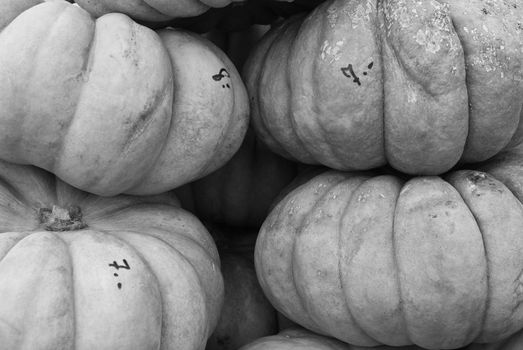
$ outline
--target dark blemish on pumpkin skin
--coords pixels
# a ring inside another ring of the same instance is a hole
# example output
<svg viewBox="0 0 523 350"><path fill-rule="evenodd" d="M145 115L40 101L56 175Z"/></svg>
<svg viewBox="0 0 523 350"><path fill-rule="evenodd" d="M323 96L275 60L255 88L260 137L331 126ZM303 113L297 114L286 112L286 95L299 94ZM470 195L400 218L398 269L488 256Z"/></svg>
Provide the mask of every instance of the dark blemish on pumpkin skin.
<svg viewBox="0 0 523 350"><path fill-rule="evenodd" d="M469 174L467 177L468 180L474 184L476 184L480 182L481 181L485 180L487 176L483 173L472 173L474 174Z"/></svg>
<svg viewBox="0 0 523 350"><path fill-rule="evenodd" d="M352 65L353 64L349 64L347 65L349 66L340 68L341 71L344 76L348 78L353 78L353 82L357 84L359 86L361 86L361 81L359 77L356 74ZM371 62L367 67L369 71L370 70L372 69L374 62ZM369 74L365 70L362 74L365 76Z"/></svg>
<svg viewBox="0 0 523 350"><path fill-rule="evenodd" d="M482 8L482 10L481 10L483 14L487 15L488 14L489 14L488 10L486 8Z"/></svg>

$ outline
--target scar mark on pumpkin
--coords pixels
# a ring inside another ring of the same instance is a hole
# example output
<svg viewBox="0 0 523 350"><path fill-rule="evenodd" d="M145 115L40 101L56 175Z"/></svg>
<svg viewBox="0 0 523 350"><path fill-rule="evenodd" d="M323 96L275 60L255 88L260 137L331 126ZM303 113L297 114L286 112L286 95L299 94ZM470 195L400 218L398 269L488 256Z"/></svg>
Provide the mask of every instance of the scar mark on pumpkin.
<svg viewBox="0 0 523 350"><path fill-rule="evenodd" d="M154 114L155 110L160 103L165 97L168 90L166 88L164 92L160 92L151 97L145 104L140 114L132 117L125 121L126 127L128 124L128 128L126 140L122 146L122 154L126 154L137 139L143 134L144 134L151 124L160 119Z"/></svg>

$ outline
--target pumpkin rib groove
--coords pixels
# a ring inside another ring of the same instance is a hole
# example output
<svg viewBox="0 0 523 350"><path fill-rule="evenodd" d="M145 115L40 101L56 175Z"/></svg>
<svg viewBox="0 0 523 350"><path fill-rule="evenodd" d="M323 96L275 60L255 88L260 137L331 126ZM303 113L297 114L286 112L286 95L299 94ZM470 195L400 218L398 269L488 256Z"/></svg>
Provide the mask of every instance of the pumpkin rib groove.
<svg viewBox="0 0 523 350"><path fill-rule="evenodd" d="M300 129L298 126L303 124L297 121L295 113L292 112L298 109L294 106L297 104L295 93L296 89L293 88L297 79L293 79L291 72L293 71L291 66L292 58L296 56L296 47L302 43L297 39L306 23L307 21L303 20L299 21L291 42L292 43L289 49L289 52L286 58L286 64L285 66L286 70L285 75L287 78L287 85L290 91L290 100L288 104L288 110L287 114L290 121L292 131L302 147L313 159L317 159L317 157L314 153L314 144L305 140L304 139L303 130L300 134ZM310 70L306 76L313 77L314 65L311 65ZM312 88L314 94L317 90L316 84L312 83ZM322 128L320 123L316 122L315 121L316 127ZM325 140L325 138L320 131L319 135ZM332 148L329 144L329 148L332 156Z"/></svg>
<svg viewBox="0 0 523 350"><path fill-rule="evenodd" d="M292 157L282 146L280 141L271 135L262 114L260 106L260 94L258 89L252 88L248 90L250 95L249 101L251 112L251 123L258 125L259 132L263 134L268 140L268 142L277 145L278 151ZM246 61L244 71L245 72L255 72L253 73L248 73L254 75L253 81L253 85L257 85L259 84L266 59L270 50L266 50L258 61L258 62L252 58ZM268 44L271 48L277 38L276 34L271 37L267 36L264 39L265 42L269 38L273 40ZM281 29L275 29L275 33ZM256 92L252 95L253 90ZM242 75L248 75L246 73Z"/></svg>
<svg viewBox="0 0 523 350"><path fill-rule="evenodd" d="M469 69L465 69L465 89L467 93L468 118L467 121L467 133L460 157L460 159L464 155L467 148L471 130L472 114L471 112L472 106L471 96L470 95L468 85L469 87L469 77L468 70ZM456 33L456 37L457 37L463 50L463 65L467 68L467 54L465 51L466 47L462 38L459 34L458 30L457 30L455 22L450 11L449 14L449 21L452 27L452 30ZM439 0L435 0L442 5L449 4ZM473 218L477 221L475 217Z"/></svg>
<svg viewBox="0 0 523 350"><path fill-rule="evenodd" d="M260 70L261 72L270 71L266 66L272 63L267 59L271 50L281 39L286 32L295 30L293 37L296 37L298 31L293 28L296 22L292 22L287 25L285 24L278 29L281 35L276 35L268 47L263 59L263 64ZM268 113L260 113L262 122L271 137L281 149L285 151L285 147L282 146L282 142L276 137L272 137L272 133L270 129L271 122L265 118L262 117ZM289 61L288 59L281 65L285 71L281 72L283 81L287 89L289 89L291 84L291 80L289 76ZM291 111L292 109L291 104L288 100L284 117L290 125L294 126L295 124L291 115ZM309 153L305 146L303 145L303 141L298 136L294 127L289 129L298 142L307 153ZM293 151L288 153L294 158L296 158L296 150L291 150ZM257 82L257 85L261 85L263 76L261 73L260 78ZM289 92L289 97L293 96ZM260 96L260 92L258 92L258 96ZM290 53L290 48L288 48L288 49ZM258 109L262 109L259 106Z"/></svg>
<svg viewBox="0 0 523 350"><path fill-rule="evenodd" d="M163 321L164 317L163 316L164 312L163 303L163 291L161 287L157 276L154 272L148 260L144 256L139 249L136 248L135 245L126 239L125 238L125 231L121 230L116 230L112 231L105 229L98 229L98 231L103 232L117 239L126 245L138 256L139 256L143 263L147 268L152 276L154 276L156 282L159 295L162 302L162 312L161 316L162 320L162 326L160 330L160 344L163 337L164 332ZM128 231L128 232L153 238L157 237L152 236L145 232L138 232ZM171 244L169 246L177 251ZM165 243L167 242L161 240ZM182 257L181 253L177 252L181 255Z"/></svg>
<svg viewBox="0 0 523 350"><path fill-rule="evenodd" d="M300 304L302 309L306 312L308 316L307 318L314 323L315 329L323 332L322 328L320 327L314 316L310 311L306 304L303 302L305 299L300 293L300 288L297 287L294 265L296 241L297 242L309 215L318 205L319 201L326 196L330 189L334 187L338 184L345 180L341 180L333 185L327 186L322 187L323 193L317 199L315 203L305 215L304 215L299 224L296 228L296 239L294 239L292 243L291 254L290 253L291 258L289 263L290 269L292 273L292 280L294 289L296 292Z"/></svg>
<svg viewBox="0 0 523 350"><path fill-rule="evenodd" d="M31 142L27 142L24 138L24 133L21 131L31 129L26 125L35 123L35 121L28 118L26 113L20 113L21 115L20 122L16 131L16 135L18 135L17 142L15 142L16 145L14 149L17 154L20 152L21 147L24 143L31 144ZM45 40L40 41L38 46L32 56L32 63L27 71L26 80L24 84L23 90L28 90L28 85L30 81L34 81L34 77L36 70L37 66L35 63L39 61L38 58L40 55L41 50L43 50L45 46L44 44ZM57 21L56 21L51 25L46 27L45 33L41 36L47 39L49 36L49 34L56 25ZM56 18L62 17L65 11L65 7L63 5L59 16L56 16ZM29 105L28 103L24 103L24 105ZM41 166L39 163L37 166ZM24 15L25 13L20 14ZM55 4L59 4L58 2Z"/></svg>
<svg viewBox="0 0 523 350"><path fill-rule="evenodd" d="M324 123L319 123L318 120L315 120L316 127L321 131L317 134L322 136L323 144L327 145L328 150L333 161L333 166L340 158L338 153L337 155L336 149L332 143L328 142L326 130ZM315 75L314 72L316 72L319 64L317 60L312 60L311 70L308 75L314 79ZM313 96L320 96L318 84L314 81L311 85L312 91ZM322 36L326 32L327 22L322 22L320 28L319 35ZM312 105L311 103L312 110L317 109L318 104L318 100L312 100ZM312 52L317 52L318 44ZM301 26L298 32L301 33ZM303 20L302 24L306 22ZM306 142L303 143L307 144Z"/></svg>
<svg viewBox="0 0 523 350"><path fill-rule="evenodd" d="M383 45L385 38L385 34L382 30L377 30L378 36L376 39L378 50L379 56L381 57L380 62L380 68L382 73L381 77L382 81L381 86L382 99L381 100L382 114L381 119L382 135L383 144L382 153L383 159L387 159L386 142L385 134L386 130L385 123L385 93L385 84L384 80L385 64L383 57ZM385 23L383 6L383 1L378 0L376 8L378 12L377 15L377 20L376 24L380 27L385 27Z"/></svg>
<svg viewBox="0 0 523 350"><path fill-rule="evenodd" d="M346 307L347 313L350 319L355 326L366 336L377 344L380 343L366 331L358 322L354 315L354 313L350 306L351 304L348 299L349 297L347 292L344 288L341 262L341 257L342 244L341 240L342 230L343 225L345 218L349 213L349 208L355 193L366 181L370 181L368 178L363 180L354 188L352 192L348 198L339 218L338 227L338 276L340 285L342 289L342 293L344 296L343 300ZM347 179L342 181L341 185L344 185L353 179Z"/></svg>
<svg viewBox="0 0 523 350"><path fill-rule="evenodd" d="M72 308L73 320L74 324L72 328L73 330L73 345L75 350L79 347L77 343L78 339L76 335L78 332L78 328L77 330L78 323L77 319L78 315L76 311L77 309L77 299L75 295L77 289L75 281L75 269L71 267L71 274L70 279L71 277L72 297ZM65 240L60 235L55 232L51 233L58 239L63 242L67 252L69 260L71 266L75 266L73 264L74 257L70 249L70 244Z"/></svg>
<svg viewBox="0 0 523 350"><path fill-rule="evenodd" d="M287 109L285 117L288 119L289 123L292 127L290 129L293 135L298 142L300 146L300 150L305 151L308 157L315 159L314 155L307 146L309 144L303 140L300 136L297 129L297 123L292 112L292 91L288 94L291 100L287 102ZM281 73L283 74L287 89L290 90L292 84L292 80L290 76L290 71L289 67L290 63L289 57L292 55L293 49L295 45L295 39L298 36L299 30L303 23L298 20L289 23L284 30L294 30L292 43L294 43L288 50L288 54L284 65L283 64L285 71ZM273 42L268 49L267 52L274 46L273 44L283 37L283 35L276 38ZM297 22L298 24L297 28L292 28L295 27ZM270 121L265 121L266 123L270 124ZM266 61L268 56L266 56L265 59ZM272 62L266 62L267 64ZM297 157L299 159L303 157ZM261 69L264 71L266 69Z"/></svg>
<svg viewBox="0 0 523 350"><path fill-rule="evenodd" d="M480 233L483 248L485 255L486 265L485 263L486 271L486 276L487 280L486 283L486 288L483 314L481 316L481 325L479 328L479 335L483 332L485 325L490 304L491 289L489 288L491 282L490 279L490 268L489 270L490 264L489 257L487 253L487 246L485 241L483 232L482 228L478 219L474 213L469 207L461 192L456 188L456 192L464 203L475 222L477 226ZM455 188L452 184L450 185ZM449 183L448 181L445 182Z"/></svg>
<svg viewBox="0 0 523 350"><path fill-rule="evenodd" d="M86 86L85 82L89 81L89 77L92 71L95 49L96 45L95 44L98 38L97 32L98 33L96 24L99 20L96 20L94 26L91 39L88 45L88 49L83 66L81 72L83 82L80 87L76 101L75 107L69 120L67 125L66 132L60 140L59 146L56 151L57 155L54 159L51 169L54 173L54 169L62 168L61 161L63 158L64 147L66 142L69 138L69 133L71 129L71 125L76 121L77 112L82 100Z"/></svg>
<svg viewBox="0 0 523 350"><path fill-rule="evenodd" d="M404 183L396 199L393 217L392 223L391 242L393 250L392 254L393 262L395 266L396 273L395 277L396 277L397 292L399 297L399 303L398 305L400 317L402 318L402 323L404 326L404 330L406 338L412 343L412 338L409 329L406 317L406 313L404 311L404 300L402 291L402 287L400 275L400 271L398 257L398 251L396 241L396 222L398 210L398 202L405 183Z"/></svg>
<svg viewBox="0 0 523 350"><path fill-rule="evenodd" d="M140 235L152 240L155 240L169 247L182 257L191 268L194 276L196 277L201 295L205 296L204 300L211 300L212 298L208 295L207 291L204 287L205 284L202 282L202 278L198 272L198 270L190 259L187 258L179 249L169 242L159 237L146 232L139 232L127 231L127 232ZM125 231L116 230L108 233L123 241L136 251L146 265L154 276L158 284L158 289L161 296L164 294L158 281L158 278L151 267L150 263L145 258L137 249L134 244L125 238ZM205 315L204 319L210 320L211 311L208 304L204 302L205 311ZM211 328L208 320L205 330L206 339L211 333ZM193 242L197 245L202 248L203 251L207 253L206 249L195 241L191 240ZM163 334L164 327L162 326L162 336ZM162 317L162 323L163 325L163 315Z"/></svg>
<svg viewBox="0 0 523 350"><path fill-rule="evenodd" d="M244 70L244 72L250 72L243 75L249 75L253 73L249 73L255 70L254 77L252 80L253 87L248 89L250 95L254 90L254 95L251 97L252 101L249 101L252 107L252 123L258 131L269 144L275 144L278 153L287 158L296 159L294 152L286 150L281 141L276 137L274 137L272 132L269 127L270 123L264 117L267 113L261 109L261 92L258 86L261 85L263 77L263 73L267 71L266 66L268 63L268 56L278 39L280 34L286 30L291 26L291 23L284 23L274 29L274 32L263 37L263 44L266 45L264 42L270 40L266 50L261 54L261 58L254 60L254 56L247 60ZM287 114L291 107L287 106ZM248 83L252 79L246 79ZM287 83L287 78L283 80Z"/></svg>
<svg viewBox="0 0 523 350"><path fill-rule="evenodd" d="M63 127L66 132L59 138L57 138L58 143L55 147L56 157L52 158L53 162L49 169L57 169L57 164L62 157L64 146L65 141L67 138L67 134L70 126L73 122L76 116L78 107L82 98L84 88L86 84L82 83L79 89L78 94L74 100L75 102L75 106L70 117L71 118L66 118L67 123ZM89 40L83 65L80 73L82 77L83 83L87 80L92 68L92 64L91 60L93 56L93 44L95 39L96 33L95 27L92 31L91 41Z"/></svg>

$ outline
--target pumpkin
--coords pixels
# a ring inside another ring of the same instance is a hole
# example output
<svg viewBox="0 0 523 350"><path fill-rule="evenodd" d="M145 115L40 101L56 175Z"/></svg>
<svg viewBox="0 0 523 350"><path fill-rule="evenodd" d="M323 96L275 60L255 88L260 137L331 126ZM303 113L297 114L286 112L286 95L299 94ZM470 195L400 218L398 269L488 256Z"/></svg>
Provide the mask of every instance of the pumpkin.
<svg viewBox="0 0 523 350"><path fill-rule="evenodd" d="M523 146L507 152L473 170L457 170L442 177L434 176L407 177L385 172L344 172L329 170L292 190L275 206L262 226L256 243L255 260L257 275L264 292L275 308L295 322L315 332L332 336L351 344L362 346L388 345L393 346L415 345L429 349L453 349L472 343L493 343L506 338L523 328L523 234Z"/></svg>
<svg viewBox="0 0 523 350"><path fill-rule="evenodd" d="M76 0L74 1L94 16L99 17L105 14L116 12L125 14L138 20L157 22L167 21L174 18L198 16L211 8L221 8L231 3L231 0L151 0L134 0L130 1L98 0Z"/></svg>
<svg viewBox="0 0 523 350"><path fill-rule="evenodd" d="M234 66L222 51L205 39L186 31L170 29L155 32L134 22L123 14L108 14L95 20L79 7L64 1L49 1L30 7L10 22L0 33L0 159L21 164L31 164L52 172L64 181L78 188L95 194L109 196L122 193L144 195L161 193L207 175L226 163L239 148L248 125L248 104L245 88ZM16 5L18 0L4 0Z"/></svg>
<svg viewBox="0 0 523 350"><path fill-rule="evenodd" d="M309 14L292 17L270 31L252 52L244 70L244 77L250 97L253 123L258 134L273 150L286 157L310 164L320 164L339 170L351 171L375 168L387 164L405 173L423 175L436 175L447 171L457 164L483 161L520 142L523 135L523 102L523 6L516 0L448 0L428 1L406 0L330 0L321 4Z"/></svg>
<svg viewBox="0 0 523 350"><path fill-rule="evenodd" d="M520 350L523 346L523 331L520 331L509 338L502 341L496 343L484 344L473 344L461 350Z"/></svg>
<svg viewBox="0 0 523 350"><path fill-rule="evenodd" d="M137 197L124 195L107 198L83 192L68 185L49 173L35 167L0 163L0 296L0 337L3 349L160 349L192 350L203 349L207 339L216 326L223 301L223 283L217 249L207 230L193 215L174 205L173 199L166 195Z"/></svg>
<svg viewBox="0 0 523 350"><path fill-rule="evenodd" d="M288 328L276 335L263 337L239 349L241 350L365 350L366 348L353 346L324 336L319 335L299 327L295 327L291 328ZM377 348L371 348L376 350L393 350L389 347L385 348L386 347L379 347ZM410 348L403 347L395 350L410 350Z"/></svg>
<svg viewBox="0 0 523 350"><path fill-rule="evenodd" d="M270 206L280 191L293 180L297 171L297 165L281 157L269 150L255 137L253 132L248 132L239 150L226 165L206 177L176 189L175 192L184 208L194 213L201 219L215 223L238 227L259 227L267 215Z"/></svg>
<svg viewBox="0 0 523 350"><path fill-rule="evenodd" d="M399 347L381 346L369 348L352 345L334 340L314 333L298 326L285 330L276 335L263 337L241 348L241 350L335 350L424 350L416 346L405 346ZM501 342L489 344L472 344L460 350L521 350L521 341L514 336Z"/></svg>
<svg viewBox="0 0 523 350"><path fill-rule="evenodd" d="M233 233L229 230L216 240L221 261L221 269L224 281L224 287L225 291L223 308L216 328L207 343L206 350L236 350L242 346L264 336L275 334L278 329L278 323L277 314L275 310L265 297L257 280L253 259L254 245L257 232L247 232L243 229ZM215 230L210 230L216 239Z"/></svg>

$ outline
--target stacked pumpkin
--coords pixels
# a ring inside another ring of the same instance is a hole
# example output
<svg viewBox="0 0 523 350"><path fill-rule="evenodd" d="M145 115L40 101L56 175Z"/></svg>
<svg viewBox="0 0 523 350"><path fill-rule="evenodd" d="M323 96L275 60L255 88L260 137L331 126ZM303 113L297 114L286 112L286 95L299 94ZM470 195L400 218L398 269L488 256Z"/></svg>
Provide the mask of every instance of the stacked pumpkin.
<svg viewBox="0 0 523 350"><path fill-rule="evenodd" d="M522 290L523 212L523 149L509 150L521 143L523 95L523 7L514 1L331 0L317 7L312 13L292 18L274 27L261 41L246 63L244 75L251 101L251 116L256 133L272 150L292 160L334 168L295 186L273 209L260 230L254 257L260 283L271 303L288 318L310 330L359 346L417 346L429 349L457 349L473 342L490 343L506 339L523 328ZM357 172L387 166L381 170Z"/></svg>
<svg viewBox="0 0 523 350"><path fill-rule="evenodd" d="M1 146L0 179L0 348L5 349L202 349L217 325L223 303L224 289L218 252L209 232L197 218L179 207L176 198L166 191L207 174L223 165L239 148L246 130L248 112L245 88L234 66L222 51L205 39L182 30L153 31L136 23L123 14L109 14L96 20L78 6L65 1L3 0L0 4L0 142ZM121 195L125 192L144 196Z"/></svg>
<svg viewBox="0 0 523 350"><path fill-rule="evenodd" d="M360 350L370 346L380 349L520 349L523 324L523 235L523 144L523 49L523 7L514 0L329 0L312 11L278 23L259 42L243 68L246 89L237 71L246 56L223 51L206 39L185 30L169 28L155 31L133 21L171 23L176 18L201 15L210 8L227 6L229 0L167 1L49 0L0 0L0 344L7 349L238 349L313 349ZM306 171L287 186L303 167L293 162L327 166ZM278 334L278 319L287 319L295 326ZM247 132L249 113L253 128Z"/></svg>

